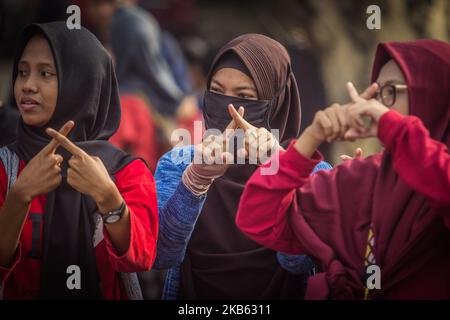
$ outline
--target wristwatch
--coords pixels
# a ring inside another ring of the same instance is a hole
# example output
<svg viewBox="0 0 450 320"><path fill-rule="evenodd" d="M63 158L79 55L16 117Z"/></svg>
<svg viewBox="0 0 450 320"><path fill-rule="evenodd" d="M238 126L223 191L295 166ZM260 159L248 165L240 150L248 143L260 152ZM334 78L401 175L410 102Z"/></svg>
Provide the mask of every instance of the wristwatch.
<svg viewBox="0 0 450 320"><path fill-rule="evenodd" d="M118 222L122 217L126 206L125 201L122 201L122 203L119 209L117 210L108 212L102 216L102 219L105 224L112 224Z"/></svg>

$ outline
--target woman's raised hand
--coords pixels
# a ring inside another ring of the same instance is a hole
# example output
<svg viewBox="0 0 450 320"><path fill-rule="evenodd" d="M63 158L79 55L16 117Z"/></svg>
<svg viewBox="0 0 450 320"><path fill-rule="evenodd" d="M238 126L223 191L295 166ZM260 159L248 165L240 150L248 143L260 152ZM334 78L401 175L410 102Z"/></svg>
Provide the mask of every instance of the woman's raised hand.
<svg viewBox="0 0 450 320"><path fill-rule="evenodd" d="M32 158L19 175L15 184L14 188L26 203L29 203L34 197L51 192L59 186L62 180L60 164L62 163L63 157L55 152L60 145L57 139L52 139L49 144L40 151L36 156ZM74 126L74 121L69 121L64 124L57 134L65 138Z"/></svg>
<svg viewBox="0 0 450 320"><path fill-rule="evenodd" d="M378 129L378 123L382 115L389 111L387 107L371 97L360 96L351 82L347 83L347 90L352 101L352 103L347 110L347 115L351 125L351 127L345 134L344 138L348 140L353 140L361 138L376 137ZM368 119L370 123L365 124L363 119Z"/></svg>
<svg viewBox="0 0 450 320"><path fill-rule="evenodd" d="M204 139L201 143L195 146L195 154L194 159L195 163L199 164L212 165L218 165L224 167L221 169L225 169L226 165L232 163L233 159L233 155L229 152L228 148L228 144L230 139L234 134L237 127L235 120L233 118L222 133L218 135L210 135ZM242 106L236 113L243 116L244 114L244 109ZM235 110L230 104L228 108ZM218 168L217 166L217 170L220 171Z"/></svg>
<svg viewBox="0 0 450 320"><path fill-rule="evenodd" d="M311 131L317 140L331 142L331 141L347 139L346 134L350 128L363 128L364 124L363 119L361 119L362 113L357 116L351 117L350 111L358 110L358 106L360 106L374 95L378 87L378 84L373 84L366 89L360 96L350 82L347 86L348 91L353 102L344 105L334 104L322 111L317 112L311 126Z"/></svg>
<svg viewBox="0 0 450 320"><path fill-rule="evenodd" d="M364 124L363 120L356 117L357 119L351 117L349 111L353 105L367 100L374 96L379 86L375 83L371 85L359 96L352 91L352 102L344 105L334 104L327 108L316 113L313 120L312 124L306 128L301 136L299 137L294 145L298 152L307 157L311 157L319 146L325 141L330 142L337 140L351 139L351 136L346 136L352 131L356 125L361 126Z"/></svg>
<svg viewBox="0 0 450 320"><path fill-rule="evenodd" d="M222 176L226 171L229 165L233 160L233 156L228 150L228 141L234 133L237 126L234 120L232 120L221 134L217 135L211 135L205 138L201 143L194 146L194 157L193 161L185 170L182 176L183 183L194 195L199 196L206 193L213 181L217 178ZM244 115L244 108L239 108L239 114Z"/></svg>
<svg viewBox="0 0 450 320"><path fill-rule="evenodd" d="M65 149L73 155L68 161L69 167L67 171L67 183L73 188L79 192L92 197L96 202L99 208L100 212L104 213L108 211L109 207L114 207L114 205L109 205L108 201L113 198L117 195L117 189L101 159L98 157L90 155L70 141L66 136L50 128L45 131ZM120 205L119 203L116 207Z"/></svg>
<svg viewBox="0 0 450 320"><path fill-rule="evenodd" d="M228 110L233 119L236 124L236 126L244 131L244 148L238 150L241 156L251 160L257 160L255 162L259 164L265 161L272 154L276 153L280 147L279 143L275 136L264 127L256 127L247 122L241 114L237 112L231 104L228 109Z"/></svg>

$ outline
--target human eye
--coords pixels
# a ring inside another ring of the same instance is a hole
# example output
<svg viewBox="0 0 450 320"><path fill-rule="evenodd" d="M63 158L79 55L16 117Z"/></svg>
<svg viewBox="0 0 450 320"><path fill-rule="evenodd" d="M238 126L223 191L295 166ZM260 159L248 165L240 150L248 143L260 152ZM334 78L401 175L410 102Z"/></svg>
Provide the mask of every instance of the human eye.
<svg viewBox="0 0 450 320"><path fill-rule="evenodd" d="M27 76L28 72L26 71L28 70L22 69L19 68L18 71L18 75L21 77L23 77Z"/></svg>
<svg viewBox="0 0 450 320"><path fill-rule="evenodd" d="M255 95L255 94L248 92L239 92L238 95L239 98L246 99L255 100L258 98Z"/></svg>
<svg viewBox="0 0 450 320"><path fill-rule="evenodd" d="M216 86L211 86L210 88L210 92L221 94L222 94L222 92L220 88Z"/></svg>
<svg viewBox="0 0 450 320"><path fill-rule="evenodd" d="M54 75L52 72L48 71L41 71L41 73L40 73L42 77L47 78L49 78Z"/></svg>

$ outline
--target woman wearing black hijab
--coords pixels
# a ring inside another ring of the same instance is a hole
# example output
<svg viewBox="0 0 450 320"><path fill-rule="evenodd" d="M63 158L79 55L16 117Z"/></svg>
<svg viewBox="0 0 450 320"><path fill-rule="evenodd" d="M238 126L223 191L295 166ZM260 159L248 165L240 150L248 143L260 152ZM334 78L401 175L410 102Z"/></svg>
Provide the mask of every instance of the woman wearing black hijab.
<svg viewBox="0 0 450 320"><path fill-rule="evenodd" d="M155 176L157 183L160 230L155 268L170 268L167 278L163 298L172 299L296 299L302 298L306 273L311 267L305 256L296 257L298 268L292 268L297 275L288 272L280 266L279 255L274 251L265 249L249 239L238 230L234 223L240 197L247 180L258 166L254 164L232 164L228 165L191 163L193 158L202 151L199 145L174 149L160 159ZM290 60L285 48L279 43L263 35L247 34L234 39L221 49L214 60L208 78L204 111L206 128L219 130L240 128L246 130L246 139L266 135L268 139L258 142L258 148L272 150L278 148L278 142L267 131L278 128L281 147L299 134L301 112L299 94L295 78L291 71ZM207 137L200 146L206 147L220 135ZM325 163L321 163L316 169L328 167ZM229 156L225 151L224 159ZM238 112L234 107L241 107Z"/></svg>
<svg viewBox="0 0 450 320"><path fill-rule="evenodd" d="M15 140L16 134L17 125L19 120L19 115L18 111L14 108L6 104L6 105L0 100L0 130L1 134L0 137L0 147L10 143Z"/></svg>
<svg viewBox="0 0 450 320"><path fill-rule="evenodd" d="M13 77L15 98L21 114L17 139L14 143L0 150L0 235L0 279L4 298L9 299L119 299L136 298L130 287L130 273L150 269L155 255L155 241L157 234L156 198L153 177L143 161L130 156L112 146L107 140L116 130L120 121L120 106L115 74L110 57L97 39L87 29L69 30L63 21L44 24L32 24L23 31L14 65ZM60 133L50 128L61 128Z"/></svg>

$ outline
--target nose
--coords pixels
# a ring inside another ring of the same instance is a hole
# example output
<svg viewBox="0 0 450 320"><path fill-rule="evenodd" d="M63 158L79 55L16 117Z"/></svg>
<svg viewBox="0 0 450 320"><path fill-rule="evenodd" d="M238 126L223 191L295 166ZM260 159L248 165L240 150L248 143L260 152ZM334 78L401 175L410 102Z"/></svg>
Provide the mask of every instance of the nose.
<svg viewBox="0 0 450 320"><path fill-rule="evenodd" d="M32 92L35 93L38 91L37 84L36 80L34 79L36 78L31 75L29 75L25 80L23 84L22 90L24 93L28 93Z"/></svg>

